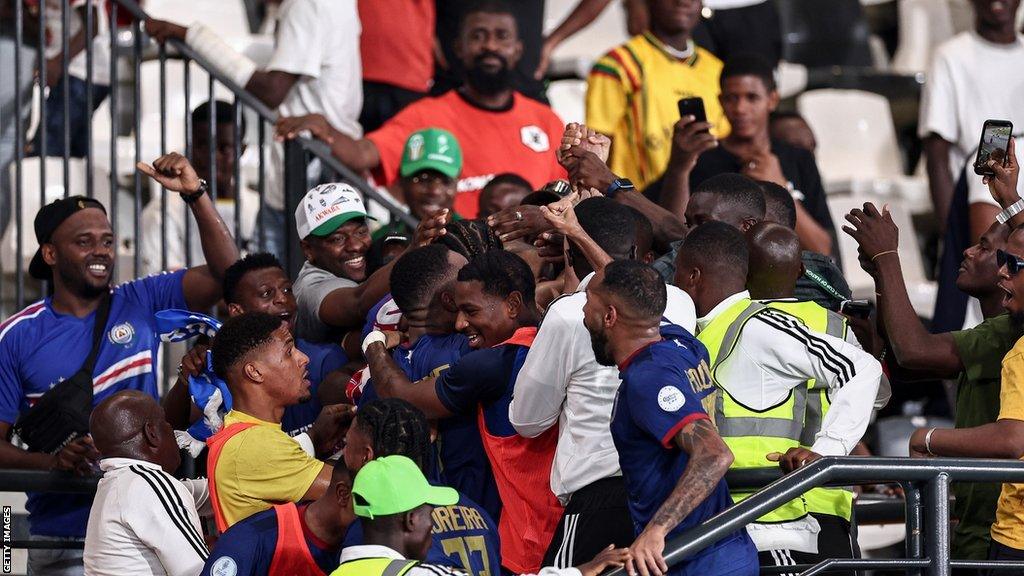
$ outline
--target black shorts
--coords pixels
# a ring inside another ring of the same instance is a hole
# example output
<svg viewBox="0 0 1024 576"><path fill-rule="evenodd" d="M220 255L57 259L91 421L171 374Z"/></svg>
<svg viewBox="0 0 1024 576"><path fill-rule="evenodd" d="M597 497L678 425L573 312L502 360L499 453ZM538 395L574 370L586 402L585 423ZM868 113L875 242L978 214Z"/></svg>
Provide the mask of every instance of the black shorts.
<svg viewBox="0 0 1024 576"><path fill-rule="evenodd" d="M851 528L851 523L840 517L824 514L812 514L821 527L818 538L818 553L814 554L785 549L764 551L758 553L760 566L780 566L813 565L825 559L833 558L842 559L860 558L860 552L856 542L855 531ZM829 574L836 574L842 576L855 576L858 572L850 570L848 571L830 571ZM781 573L781 576L798 576L799 572L787 573Z"/></svg>
<svg viewBox="0 0 1024 576"><path fill-rule="evenodd" d="M612 477L597 481L579 490L572 495L543 561L543 565L564 568L575 566L589 561L611 543L618 547L628 547L635 538L634 525L628 509L628 496L622 477Z"/></svg>

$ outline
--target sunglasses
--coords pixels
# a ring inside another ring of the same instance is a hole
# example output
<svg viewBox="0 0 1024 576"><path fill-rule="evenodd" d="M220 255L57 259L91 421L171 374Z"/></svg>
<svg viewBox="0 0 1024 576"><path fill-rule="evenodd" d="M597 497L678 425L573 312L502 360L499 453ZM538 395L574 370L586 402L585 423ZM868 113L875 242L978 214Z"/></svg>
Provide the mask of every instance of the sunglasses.
<svg viewBox="0 0 1024 576"><path fill-rule="evenodd" d="M996 255L997 263L999 267L1006 266L1009 274L1012 276L1017 274L1024 269L1024 259L1016 255L1008 253L1002 250L997 250Z"/></svg>

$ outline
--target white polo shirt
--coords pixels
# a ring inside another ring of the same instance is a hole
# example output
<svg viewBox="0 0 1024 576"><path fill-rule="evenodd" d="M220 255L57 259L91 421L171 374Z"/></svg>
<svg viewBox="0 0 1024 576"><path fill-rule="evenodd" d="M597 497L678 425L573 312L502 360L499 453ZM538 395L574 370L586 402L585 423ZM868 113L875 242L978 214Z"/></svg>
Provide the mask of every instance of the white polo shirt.
<svg viewBox="0 0 1024 576"><path fill-rule="evenodd" d="M513 400L510 406L510 421L521 436L536 437L558 422L559 435L551 476L551 490L565 504L572 493L596 481L621 474L618 455L610 431L611 412L620 381L617 367L602 366L595 359L589 333L583 323L586 288L593 277L592 273L583 279L576 293L559 298L550 305L516 381ZM690 297L676 286L666 285L668 296L664 317L670 322L693 332L696 324L695 307Z"/></svg>
<svg viewBox="0 0 1024 576"><path fill-rule="evenodd" d="M90 513L85 543L84 558L85 574L91 576L135 576L146 575L195 576L202 571L208 552L200 525L198 509L210 513L208 485L206 479L180 481L164 471L159 465L140 460L124 458L106 458L99 463L104 475L100 481Z"/></svg>

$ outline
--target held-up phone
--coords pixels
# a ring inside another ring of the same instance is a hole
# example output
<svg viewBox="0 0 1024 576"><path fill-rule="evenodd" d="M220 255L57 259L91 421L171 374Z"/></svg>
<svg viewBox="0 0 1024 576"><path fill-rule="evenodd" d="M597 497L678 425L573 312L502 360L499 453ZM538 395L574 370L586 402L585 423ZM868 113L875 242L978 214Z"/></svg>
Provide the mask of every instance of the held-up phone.
<svg viewBox="0 0 1024 576"><path fill-rule="evenodd" d="M869 317L873 309L873 305L867 300L845 300L840 305L839 312L845 315L864 319Z"/></svg>
<svg viewBox="0 0 1024 576"><path fill-rule="evenodd" d="M695 117L695 122L706 122L707 120L706 114L702 98L698 97L693 97L689 98L685 98L678 101L678 107L680 115L680 118L690 115Z"/></svg>
<svg viewBox="0 0 1024 576"><path fill-rule="evenodd" d="M1004 120L990 120L985 121L974 165L974 172L979 175L993 175L993 171L986 166L991 159L1003 164L1006 160L1008 151L1009 141L1012 136L1012 122Z"/></svg>

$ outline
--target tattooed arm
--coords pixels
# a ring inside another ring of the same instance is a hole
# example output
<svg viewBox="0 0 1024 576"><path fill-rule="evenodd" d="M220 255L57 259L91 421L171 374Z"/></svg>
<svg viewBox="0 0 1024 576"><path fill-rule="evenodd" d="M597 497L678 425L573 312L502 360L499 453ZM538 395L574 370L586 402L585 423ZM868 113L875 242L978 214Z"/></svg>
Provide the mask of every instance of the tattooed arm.
<svg viewBox="0 0 1024 576"><path fill-rule="evenodd" d="M628 573L633 574L660 576L668 571L663 555L666 535L674 528L711 494L723 477L733 461L733 455L710 420L701 418L684 426L672 441L690 456L688 463L672 492L630 548L632 557L628 564Z"/></svg>
<svg viewBox="0 0 1024 576"><path fill-rule="evenodd" d="M384 343L375 342L367 347L365 353L374 389L381 398L398 398L405 400L419 408L430 418L442 418L449 417L453 414L439 399L436 389L436 378L426 378L413 383L402 369L395 363Z"/></svg>

